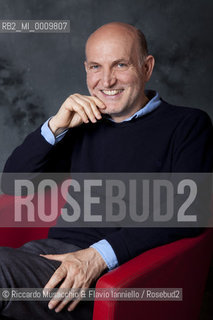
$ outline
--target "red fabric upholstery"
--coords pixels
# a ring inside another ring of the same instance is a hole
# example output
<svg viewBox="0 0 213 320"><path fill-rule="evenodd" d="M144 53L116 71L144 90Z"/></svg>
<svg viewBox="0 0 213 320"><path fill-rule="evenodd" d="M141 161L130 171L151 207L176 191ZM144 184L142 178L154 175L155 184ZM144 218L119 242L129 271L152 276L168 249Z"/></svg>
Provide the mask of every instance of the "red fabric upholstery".
<svg viewBox="0 0 213 320"><path fill-rule="evenodd" d="M126 320L131 319L138 320L144 319L155 320L153 319L164 320L193 320L198 319L207 275L213 248L213 230L208 230L203 234L195 238L184 239L147 251L116 269L101 277L97 283L96 288L170 288L182 288L183 292L183 300L179 302L177 301L172 302L160 301L128 301L130 302L122 301L118 302L114 301L99 301L95 302L94 315L93 320L104 319L124 319Z"/></svg>
<svg viewBox="0 0 213 320"><path fill-rule="evenodd" d="M28 227L0 227L0 246L8 246L16 248L20 246L29 241L34 240L40 239L47 238L49 227L32 227L26 226ZM12 221L14 218L15 198L14 196L6 195L0 195L0 218L1 224L8 225L13 225ZM51 210L50 202L50 198L47 194L45 197L46 210ZM62 197L59 197L59 208L61 208L65 201ZM35 208L35 212L37 207L37 197L34 197L33 201ZM23 217L27 216L23 212ZM36 217L36 212L35 215Z"/></svg>
<svg viewBox="0 0 213 320"><path fill-rule="evenodd" d="M183 301L164 301L95 301L93 320L107 319L114 320L142 319L175 320L193 320L198 319L203 294L213 248L213 229L209 229L199 236L195 238L183 239L148 251L142 254L101 277L96 284L96 288L182 288L183 292ZM0 233L0 246L8 246L17 247L30 240L44 238L47 236L48 228L1 228ZM13 211L14 203L12 196L0 196L0 215Z"/></svg>

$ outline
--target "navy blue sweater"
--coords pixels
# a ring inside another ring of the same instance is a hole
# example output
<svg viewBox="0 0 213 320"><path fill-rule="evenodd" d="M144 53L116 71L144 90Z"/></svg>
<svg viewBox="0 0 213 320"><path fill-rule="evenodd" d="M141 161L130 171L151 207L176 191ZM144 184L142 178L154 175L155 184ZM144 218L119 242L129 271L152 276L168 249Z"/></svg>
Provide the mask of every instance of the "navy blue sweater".
<svg viewBox="0 0 213 320"><path fill-rule="evenodd" d="M102 119L95 124L85 124L69 130L65 137L55 146L50 145L41 135L39 128L25 139L22 145L15 149L5 165L5 172L137 172L212 172L213 162L213 131L211 122L207 114L201 110L174 106L162 101L159 108L144 116L127 122L115 123L106 119ZM63 240L77 245L84 248L102 239L106 239L111 245L115 252L119 263L120 264L149 249L187 236L193 236L199 233L198 229L153 228L52 228L49 233L49 237Z"/></svg>

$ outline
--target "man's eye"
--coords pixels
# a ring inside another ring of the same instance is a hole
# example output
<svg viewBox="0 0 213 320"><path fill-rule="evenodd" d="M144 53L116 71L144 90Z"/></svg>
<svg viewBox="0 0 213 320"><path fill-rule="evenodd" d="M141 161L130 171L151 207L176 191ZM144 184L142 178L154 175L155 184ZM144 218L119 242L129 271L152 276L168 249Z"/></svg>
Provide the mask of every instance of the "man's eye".
<svg viewBox="0 0 213 320"><path fill-rule="evenodd" d="M118 68L126 68L127 66L127 64L123 63L119 63L117 64Z"/></svg>
<svg viewBox="0 0 213 320"><path fill-rule="evenodd" d="M118 63L119 68L120 67L123 67L127 65L123 63Z"/></svg>
<svg viewBox="0 0 213 320"><path fill-rule="evenodd" d="M99 66L97 65L93 65L89 67L91 68L89 69L96 70L97 70Z"/></svg>

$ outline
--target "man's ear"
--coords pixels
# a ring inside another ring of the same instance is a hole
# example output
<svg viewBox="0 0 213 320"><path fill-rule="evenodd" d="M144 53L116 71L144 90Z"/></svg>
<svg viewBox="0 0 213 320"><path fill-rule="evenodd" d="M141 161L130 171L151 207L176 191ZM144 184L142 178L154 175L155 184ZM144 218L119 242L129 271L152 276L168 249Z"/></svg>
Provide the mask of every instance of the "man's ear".
<svg viewBox="0 0 213 320"><path fill-rule="evenodd" d="M86 61L84 61L85 70L87 73L87 68L88 66Z"/></svg>
<svg viewBox="0 0 213 320"><path fill-rule="evenodd" d="M144 63L143 64L143 70L144 74L145 82L148 82L152 74L153 68L154 68L155 60L153 56L152 55L148 55L145 59Z"/></svg>

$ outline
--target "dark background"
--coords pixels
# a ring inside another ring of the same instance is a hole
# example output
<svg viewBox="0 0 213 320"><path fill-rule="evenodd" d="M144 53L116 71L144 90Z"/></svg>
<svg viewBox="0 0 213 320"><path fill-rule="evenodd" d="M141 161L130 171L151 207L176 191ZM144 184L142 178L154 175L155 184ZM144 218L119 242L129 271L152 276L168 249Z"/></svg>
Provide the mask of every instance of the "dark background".
<svg viewBox="0 0 213 320"><path fill-rule="evenodd" d="M213 30L212 26L213 12L213 0L208 0L98 0L0 0L0 19L69 19L71 24L71 32L67 34L0 34L0 144L1 148L0 157L0 170L11 151L22 141L25 136L50 116L54 114L68 95L77 92L87 94L83 62L84 58L84 44L89 34L102 24L112 21L120 21L130 23L143 30L148 40L149 52L155 56L156 64L152 78L146 88L156 89L164 99L171 103L200 108L208 112L213 120L212 100L213 96L212 84L213 56ZM204 317L204 311L202 319L212 319L213 310ZM207 295L207 299L211 300L213 296L210 286Z"/></svg>
<svg viewBox="0 0 213 320"><path fill-rule="evenodd" d="M87 93L83 63L84 59L84 44L89 34L102 24L112 21L121 21L133 24L142 29L147 37L150 51L156 58L156 66L151 80L147 87L157 90L164 99L171 103L200 108L207 111L213 119L212 101L213 96L212 83L213 55L213 30L212 26L213 12L213 0L160 0L58 0L0 0L0 19L69 19L71 23L71 32L67 34L0 34L0 144L1 148L0 157L0 172L10 152L23 140L24 136L35 128L47 118L55 113L67 96L75 92Z"/></svg>

